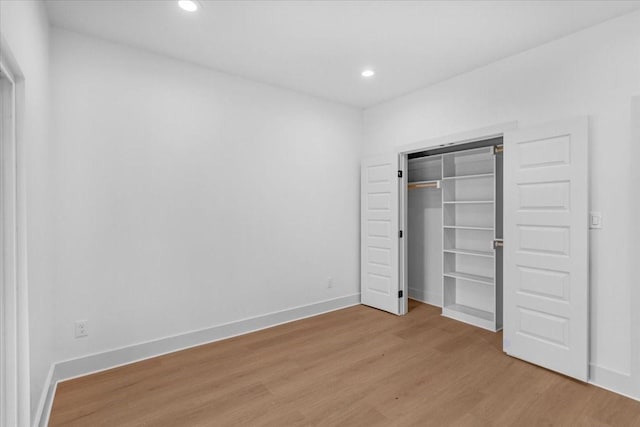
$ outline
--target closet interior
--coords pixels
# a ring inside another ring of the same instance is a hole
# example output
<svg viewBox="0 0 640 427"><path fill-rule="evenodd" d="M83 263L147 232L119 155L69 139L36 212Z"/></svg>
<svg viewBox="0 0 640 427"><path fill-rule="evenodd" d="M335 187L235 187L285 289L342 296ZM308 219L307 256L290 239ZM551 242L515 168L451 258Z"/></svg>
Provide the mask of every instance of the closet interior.
<svg viewBox="0 0 640 427"><path fill-rule="evenodd" d="M502 330L502 137L488 140L430 150L409 155L408 164L407 213L407 242L408 294L409 298L442 307L442 315L493 331Z"/></svg>

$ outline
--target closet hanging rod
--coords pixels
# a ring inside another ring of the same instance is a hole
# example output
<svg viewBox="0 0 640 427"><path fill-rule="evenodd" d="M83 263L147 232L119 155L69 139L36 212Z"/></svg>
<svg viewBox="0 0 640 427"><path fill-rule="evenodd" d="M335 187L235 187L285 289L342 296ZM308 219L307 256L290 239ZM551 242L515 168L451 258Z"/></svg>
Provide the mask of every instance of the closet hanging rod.
<svg viewBox="0 0 640 427"><path fill-rule="evenodd" d="M437 189L441 188L441 181L437 180L433 181L425 181L409 182L408 185L408 189L431 188L437 188Z"/></svg>

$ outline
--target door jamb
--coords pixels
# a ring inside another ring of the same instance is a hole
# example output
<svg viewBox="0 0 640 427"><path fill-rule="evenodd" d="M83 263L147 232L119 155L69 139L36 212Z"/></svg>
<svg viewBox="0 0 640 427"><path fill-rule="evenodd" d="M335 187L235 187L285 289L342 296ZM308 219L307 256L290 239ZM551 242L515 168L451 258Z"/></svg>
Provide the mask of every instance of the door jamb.
<svg viewBox="0 0 640 427"><path fill-rule="evenodd" d="M640 291L637 286L630 285L630 294L631 332L632 330L631 343L631 350L630 354L631 360L630 374L635 392L632 396L635 400L640 400L640 392L638 386L640 383L640 328L634 332L634 325L640 324L640 312L636 309L640 303ZM640 95L636 95L631 98L631 152L630 161L635 163L640 157ZM640 250L640 224L636 221L632 221L632 245L633 253L638 253ZM637 218L640 213L640 202L634 197L630 197L633 218ZM632 162L631 172L631 183L637 183L640 176L640 172L637 167ZM631 267L632 272L629 276L629 283L632 284L636 277L635 268ZM591 370L593 373L593 366Z"/></svg>
<svg viewBox="0 0 640 427"><path fill-rule="evenodd" d="M1 273L0 282L1 301L3 318L1 323L3 342L1 367L4 382L0 384L2 397L0 425L30 425L30 395L28 301L26 266L26 242L25 167L24 148L22 142L22 101L24 93L24 78L4 38L0 36L0 69L11 85L10 94L10 132L8 137L0 136L1 151L0 190L2 215L0 221L1 232L3 236L1 257L4 269ZM0 120L6 120L5 116L0 116Z"/></svg>

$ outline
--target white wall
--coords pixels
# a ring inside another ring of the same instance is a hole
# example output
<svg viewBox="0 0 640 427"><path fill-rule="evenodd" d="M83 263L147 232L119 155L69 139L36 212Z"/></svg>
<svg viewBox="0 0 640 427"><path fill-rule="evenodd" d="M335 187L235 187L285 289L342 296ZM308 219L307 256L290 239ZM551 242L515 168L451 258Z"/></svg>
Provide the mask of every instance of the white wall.
<svg viewBox="0 0 640 427"><path fill-rule="evenodd" d="M24 126L18 127L19 138L25 157L26 168L28 277L30 335L31 409L33 413L37 407L43 385L53 358L52 308L52 270L51 247L50 170L48 137L49 73L49 27L44 6L41 2L27 0L11 2L2 1L0 5L0 31L11 51L2 53L12 55L20 70L23 92L18 99L20 103L17 107L20 122Z"/></svg>
<svg viewBox="0 0 640 427"><path fill-rule="evenodd" d="M637 183L631 183L630 96L640 94L640 12L635 12L474 71L366 110L364 116L364 153L370 155L389 151L396 147L421 140L470 130L514 120L525 126L552 120L583 115L590 115L591 197L592 209L603 213L604 229L591 232L591 264L592 332L591 359L597 374L609 374L623 382L631 370L630 336L635 332L630 323L630 285L636 282L637 261L640 253L632 252L630 198L638 198ZM640 397L640 378L634 378L635 392Z"/></svg>
<svg viewBox="0 0 640 427"><path fill-rule="evenodd" d="M85 355L359 292L359 168L362 124L359 110L219 73L162 56L61 30L52 30L52 135L55 151L56 176L54 180L56 292L55 344L57 360ZM89 320L89 338L75 340L73 322L77 319ZM334 288L327 289L327 277L334 278Z"/></svg>

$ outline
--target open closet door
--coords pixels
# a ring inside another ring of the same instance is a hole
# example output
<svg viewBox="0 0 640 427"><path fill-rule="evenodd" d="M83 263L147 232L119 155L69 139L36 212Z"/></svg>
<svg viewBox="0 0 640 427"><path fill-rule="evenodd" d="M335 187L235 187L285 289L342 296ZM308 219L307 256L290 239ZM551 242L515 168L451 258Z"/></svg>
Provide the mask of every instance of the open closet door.
<svg viewBox="0 0 640 427"><path fill-rule="evenodd" d="M398 171L399 162L397 153L363 160L361 174L361 300L363 304L400 315L399 284L399 184Z"/></svg>
<svg viewBox="0 0 640 427"><path fill-rule="evenodd" d="M570 121L557 122L537 127L510 131L504 134L504 349L507 354L584 381L588 379L588 126L587 117Z"/></svg>

